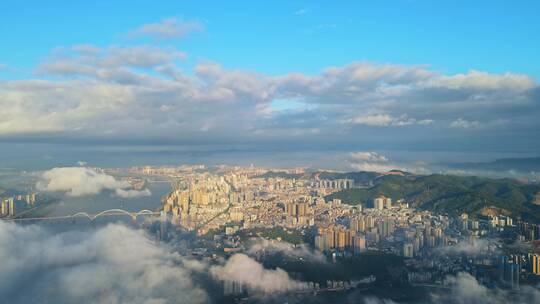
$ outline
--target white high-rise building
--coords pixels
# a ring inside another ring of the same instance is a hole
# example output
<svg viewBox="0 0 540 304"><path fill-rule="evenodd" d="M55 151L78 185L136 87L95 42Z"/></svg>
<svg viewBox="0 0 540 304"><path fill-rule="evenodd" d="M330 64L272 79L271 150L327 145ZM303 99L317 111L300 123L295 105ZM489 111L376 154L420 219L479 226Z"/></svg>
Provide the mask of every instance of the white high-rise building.
<svg viewBox="0 0 540 304"><path fill-rule="evenodd" d="M409 258L413 258L414 256L414 245L411 243L405 243L403 246L403 256Z"/></svg>
<svg viewBox="0 0 540 304"><path fill-rule="evenodd" d="M380 210L384 209L385 203L385 201L384 197L379 197L374 200L374 208L378 210Z"/></svg>
<svg viewBox="0 0 540 304"><path fill-rule="evenodd" d="M374 199L374 208L380 210L387 208L391 208L392 206L392 202L391 198L388 198L384 196L381 196Z"/></svg>

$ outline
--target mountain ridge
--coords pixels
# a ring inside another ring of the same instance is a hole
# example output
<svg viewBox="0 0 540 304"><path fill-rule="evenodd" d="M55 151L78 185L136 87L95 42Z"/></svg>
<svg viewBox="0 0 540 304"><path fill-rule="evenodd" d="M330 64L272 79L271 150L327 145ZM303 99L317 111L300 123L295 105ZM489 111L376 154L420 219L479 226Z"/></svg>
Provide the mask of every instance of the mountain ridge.
<svg viewBox="0 0 540 304"><path fill-rule="evenodd" d="M463 212L476 216L484 215L482 211L490 208L515 217L534 222L540 222L540 207L537 203L540 199L540 185L523 183L509 178L497 179L473 176L460 176L439 174L423 175L411 175L406 176L392 175L386 175L380 176L373 181L371 186L364 188L345 189L324 197L328 200L336 198L341 199L343 203L354 205L361 203L367 207L371 206L373 199L381 195L388 196L394 200L403 199L415 208L457 215Z"/></svg>

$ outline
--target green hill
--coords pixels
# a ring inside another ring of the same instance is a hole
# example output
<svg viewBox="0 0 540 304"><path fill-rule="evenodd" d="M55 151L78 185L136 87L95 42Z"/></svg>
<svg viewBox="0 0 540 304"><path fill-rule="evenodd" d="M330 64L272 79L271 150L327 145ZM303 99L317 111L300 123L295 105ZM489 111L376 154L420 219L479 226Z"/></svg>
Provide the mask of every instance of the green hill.
<svg viewBox="0 0 540 304"><path fill-rule="evenodd" d="M372 205L373 199L382 194L395 200L403 198L414 207L439 212L454 214L460 214L464 211L475 216L486 212L487 208L535 222L540 222L540 206L532 203L540 196L540 185L525 184L509 179L493 179L478 177L466 177L436 174L427 176L386 176L375 182L375 186L365 189L347 189L325 197L328 199L339 198L345 203L352 204L364 203L368 207Z"/></svg>

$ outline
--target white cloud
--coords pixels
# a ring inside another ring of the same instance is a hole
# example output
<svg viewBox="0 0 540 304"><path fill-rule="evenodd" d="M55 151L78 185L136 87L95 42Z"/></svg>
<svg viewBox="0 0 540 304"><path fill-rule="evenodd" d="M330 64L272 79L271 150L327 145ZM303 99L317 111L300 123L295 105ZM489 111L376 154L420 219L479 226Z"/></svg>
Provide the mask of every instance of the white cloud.
<svg viewBox="0 0 540 304"><path fill-rule="evenodd" d="M371 126L405 126L418 124L419 125L428 125L434 122L432 119L426 119L418 120L414 118L410 118L405 115L401 115L400 117L393 117L389 115L385 114L377 114L373 115L358 116L349 120L350 123L355 124Z"/></svg>
<svg viewBox="0 0 540 304"><path fill-rule="evenodd" d="M359 151L357 152L353 152L351 153L351 157L356 160L363 161L387 162L389 162L388 158L375 152L371 151Z"/></svg>
<svg viewBox="0 0 540 304"><path fill-rule="evenodd" d="M499 241L495 239L477 239L466 242L460 242L452 246L448 246L440 247L437 250L442 253L451 254L461 254L476 255L492 253L499 253L501 245Z"/></svg>
<svg viewBox="0 0 540 304"><path fill-rule="evenodd" d="M459 118L455 120L450 124L450 127L455 128L469 129L470 128L478 128L480 125L481 124L477 121L470 121L460 118Z"/></svg>
<svg viewBox="0 0 540 304"><path fill-rule="evenodd" d="M355 170L361 171L374 172L384 173L393 170L399 170L412 173L420 174L424 174L430 172L420 164L401 164L393 162L387 157L372 151L359 151L355 152L350 152L349 166Z"/></svg>
<svg viewBox="0 0 540 304"><path fill-rule="evenodd" d="M537 86L535 80L531 77L524 75L511 73L499 74L491 74L484 72L473 70L466 74L458 74L450 76L442 76L427 82L426 86L443 87L456 90L465 89L490 90L500 90L523 91L529 90Z"/></svg>
<svg viewBox="0 0 540 304"><path fill-rule="evenodd" d="M356 62L338 67L330 67L315 75L291 73L276 76L250 71L228 69L217 63L205 61L197 63L191 71L183 71L179 62L186 54L173 48L138 46L107 46L80 45L59 50L37 68L41 79L16 80L0 82L0 105L4 114L0 124L0 137L37 137L48 135L73 138L154 139L169 141L197 140L203 142L252 141L301 140L349 145L353 136L360 142L376 142L383 137L390 143L411 141L433 143L433 138L444 139L461 135L460 128L465 129L481 141L481 131L503 129L505 134L527 134L538 129L538 84L529 76L514 74L493 74L476 72L454 75L441 75L422 66L413 66ZM276 100L300 100L302 107L294 110L276 110Z"/></svg>
<svg viewBox="0 0 540 304"><path fill-rule="evenodd" d="M374 172L384 173L393 170L400 170L407 171L406 169L394 164L384 164L378 163L362 162L358 162L360 163L355 163L351 164L351 167L355 170L359 171Z"/></svg>
<svg viewBox="0 0 540 304"><path fill-rule="evenodd" d="M152 195L149 189L138 190L130 189L126 190L118 188L115 190L115 194L120 197L125 198L129 198L144 197Z"/></svg>
<svg viewBox="0 0 540 304"><path fill-rule="evenodd" d="M91 45L77 45L70 48L59 48L43 63L38 67L37 72L41 74L72 75L84 75L99 78L112 79L106 77L111 74L130 73L124 68L149 68L187 58L186 53L170 48L162 48L151 46L117 46L99 47Z"/></svg>
<svg viewBox="0 0 540 304"><path fill-rule="evenodd" d="M147 36L165 39L177 38L181 38L186 36L191 33L195 32L199 32L204 30L204 25L198 21L194 21L184 20L177 18L168 18L156 23L151 23L145 24L131 32L131 36Z"/></svg>
<svg viewBox="0 0 540 304"><path fill-rule="evenodd" d="M292 257L300 258L308 260L322 263L326 263L326 257L318 251L315 251L302 244L296 246L290 243L272 240L260 239L251 244L247 252L250 255L254 255L260 253L281 253L287 256Z"/></svg>
<svg viewBox="0 0 540 304"><path fill-rule="evenodd" d="M397 303L390 299L381 299L374 297L365 297L362 299L362 303L365 304L395 304Z"/></svg>
<svg viewBox="0 0 540 304"><path fill-rule="evenodd" d="M434 123L434 120L430 119L424 119L416 121L417 124L422 125L429 125Z"/></svg>
<svg viewBox="0 0 540 304"><path fill-rule="evenodd" d="M267 293L288 291L297 289L302 287L302 283L291 279L285 271L279 268L275 269L266 269L259 263L245 254L235 254L229 258L223 266L212 266L210 269L211 273L219 280L236 282L244 285L255 291Z"/></svg>
<svg viewBox="0 0 540 304"><path fill-rule="evenodd" d="M432 294L432 301L435 303L446 303L467 304L471 303L484 304L523 303L539 303L540 295L540 291L539 286L520 286L520 291L516 293L496 288L488 288L476 280L477 279L468 273L460 272L454 276L450 275L445 278L445 285L451 289L451 293L436 293Z"/></svg>
<svg viewBox="0 0 540 304"><path fill-rule="evenodd" d="M54 233L34 225L23 226L16 224L0 221L0 256L3 260L0 264L0 299L9 299L9 303L36 303L45 300L52 303L167 303L175 302L190 303L208 303L208 297L205 291L191 280L192 268L183 265L190 262L177 254L169 252L166 248L157 246L143 231L133 230L121 225L111 225L95 230Z"/></svg>
<svg viewBox="0 0 540 304"><path fill-rule="evenodd" d="M456 274L456 276L450 276L446 278L446 284L451 286L453 289L454 297L458 303L498 303L500 299L493 301L496 293L493 293L484 286L478 283L474 277L467 273L461 273Z"/></svg>
<svg viewBox="0 0 540 304"><path fill-rule="evenodd" d="M394 118L389 115L381 114L375 114L377 115L360 116L352 119L351 122L355 124L361 124L371 126L387 126L391 124L394 120Z"/></svg>
<svg viewBox="0 0 540 304"><path fill-rule="evenodd" d="M142 196L147 196L151 195L150 191L146 189L138 191L130 189L131 185L126 181L117 180L112 176L104 173L98 172L94 169L87 167L57 167L42 173L40 179L35 186L41 191L63 192L70 196L77 196L94 195L106 190L111 190L115 191L116 195L125 198L130 198Z"/></svg>
<svg viewBox="0 0 540 304"><path fill-rule="evenodd" d="M0 104L6 119L0 120L0 134L39 133L44 133L58 131L92 130L93 126L87 123L94 118L101 118L114 111L124 108L132 101L132 95L129 88L102 82L83 81L56 82L37 80L30 80L26 81L10 81L0 84Z"/></svg>

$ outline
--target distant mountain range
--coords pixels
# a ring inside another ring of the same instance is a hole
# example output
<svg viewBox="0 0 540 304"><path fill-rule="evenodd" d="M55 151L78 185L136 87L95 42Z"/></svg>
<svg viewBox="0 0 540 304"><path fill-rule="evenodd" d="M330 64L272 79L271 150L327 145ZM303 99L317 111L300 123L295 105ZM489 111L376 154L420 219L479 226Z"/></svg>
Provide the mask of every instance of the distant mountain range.
<svg viewBox="0 0 540 304"><path fill-rule="evenodd" d="M528 158L509 158L499 159L492 162L480 162L458 163L450 164L449 167L457 169L470 170L500 171L508 171L513 170L523 172L540 172L540 157L532 157Z"/></svg>
<svg viewBox="0 0 540 304"><path fill-rule="evenodd" d="M326 197L326 199L337 198L348 204L362 204L369 207L377 196L384 195L394 200L403 199L416 208L457 215L465 212L473 216L479 216L491 214L503 214L535 222L540 222L540 184L527 184L511 179L494 179L470 176L457 176L436 174L424 176L419 176L395 170L393 174L378 175L371 182L369 187L342 190ZM333 174L334 178L343 178L347 176L361 176L360 180L364 181L362 177L373 176L373 172L355 172L353 173Z"/></svg>

